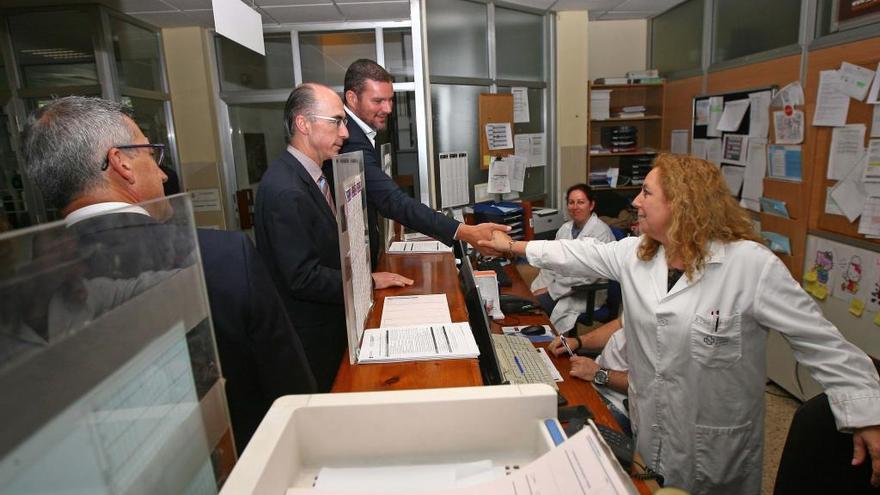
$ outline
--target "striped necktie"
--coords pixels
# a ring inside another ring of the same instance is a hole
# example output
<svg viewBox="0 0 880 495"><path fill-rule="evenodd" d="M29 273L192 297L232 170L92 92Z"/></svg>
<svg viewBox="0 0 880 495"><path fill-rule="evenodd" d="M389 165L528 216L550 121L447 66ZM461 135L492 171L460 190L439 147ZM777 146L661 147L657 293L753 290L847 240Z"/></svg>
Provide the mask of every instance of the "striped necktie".
<svg viewBox="0 0 880 495"><path fill-rule="evenodd" d="M321 175L317 182L321 191L325 198L329 207L335 216L335 209L334 202L332 194L330 190L329 184L325 176Z"/></svg>

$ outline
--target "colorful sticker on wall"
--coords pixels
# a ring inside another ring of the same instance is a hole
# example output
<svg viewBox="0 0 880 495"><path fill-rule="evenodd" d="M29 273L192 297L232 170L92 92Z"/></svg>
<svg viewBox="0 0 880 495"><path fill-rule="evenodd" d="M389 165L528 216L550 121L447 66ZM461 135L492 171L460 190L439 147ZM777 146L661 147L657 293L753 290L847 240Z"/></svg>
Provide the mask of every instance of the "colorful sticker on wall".
<svg viewBox="0 0 880 495"><path fill-rule="evenodd" d="M859 290L859 284L862 274L862 261L859 255L855 255L851 257L843 274L843 279L840 286L842 290L851 294L856 294Z"/></svg>
<svg viewBox="0 0 880 495"><path fill-rule="evenodd" d="M834 252L830 251L817 250L813 267L810 271L805 274L805 279L804 290L819 300L824 300L827 296L829 292L829 285L830 275L833 269Z"/></svg>

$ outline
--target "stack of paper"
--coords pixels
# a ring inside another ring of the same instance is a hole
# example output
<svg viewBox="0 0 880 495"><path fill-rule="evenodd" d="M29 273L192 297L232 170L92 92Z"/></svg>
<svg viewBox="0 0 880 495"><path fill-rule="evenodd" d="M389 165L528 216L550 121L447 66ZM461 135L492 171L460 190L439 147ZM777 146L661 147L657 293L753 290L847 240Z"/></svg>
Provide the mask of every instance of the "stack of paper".
<svg viewBox="0 0 880 495"><path fill-rule="evenodd" d="M438 241L405 241L401 242L392 242L387 251L390 254L404 254L427 253L439 253L452 252L452 248Z"/></svg>
<svg viewBox="0 0 880 495"><path fill-rule="evenodd" d="M592 90L591 93L590 109L591 115L591 119L596 120L604 120L610 118L610 112L611 90Z"/></svg>
<svg viewBox="0 0 880 495"><path fill-rule="evenodd" d="M630 118L643 117L645 116L646 108L644 105L636 105L634 106L628 106L622 107L619 111L615 113L615 118Z"/></svg>

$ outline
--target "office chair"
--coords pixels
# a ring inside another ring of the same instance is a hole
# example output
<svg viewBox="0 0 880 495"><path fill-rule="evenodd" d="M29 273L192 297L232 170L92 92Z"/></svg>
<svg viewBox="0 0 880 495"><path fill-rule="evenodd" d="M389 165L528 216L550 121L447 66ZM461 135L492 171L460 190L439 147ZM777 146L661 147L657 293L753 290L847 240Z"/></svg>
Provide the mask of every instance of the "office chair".
<svg viewBox="0 0 880 495"><path fill-rule="evenodd" d="M779 464L774 490L774 495L813 493L836 493L854 495L865 493L877 494L879 492L870 486L871 464L869 455L861 466L851 466L853 451L853 435L837 431L834 418L826 395L822 393L807 401L798 408L793 418Z"/></svg>
<svg viewBox="0 0 880 495"><path fill-rule="evenodd" d="M590 326L597 322L606 323L616 318L619 314L622 297L620 284L616 281L602 281L596 283L577 286L573 287L573 291L586 294L587 300L586 312L579 315L577 322ZM601 290L607 290L606 302L598 309L594 309L596 293ZM609 227L616 240L620 240L626 237L626 233L615 227Z"/></svg>

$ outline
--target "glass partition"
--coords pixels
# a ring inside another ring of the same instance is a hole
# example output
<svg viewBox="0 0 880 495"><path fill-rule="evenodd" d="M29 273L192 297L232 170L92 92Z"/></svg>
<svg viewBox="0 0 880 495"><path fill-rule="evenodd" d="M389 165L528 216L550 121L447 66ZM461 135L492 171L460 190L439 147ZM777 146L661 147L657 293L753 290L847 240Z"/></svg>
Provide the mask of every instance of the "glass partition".
<svg viewBox="0 0 880 495"><path fill-rule="evenodd" d="M343 86L345 72L351 63L362 58L376 60L376 49L375 30L361 32L351 31L317 32L305 32L299 34L299 43L303 82L316 82L330 86Z"/></svg>
<svg viewBox="0 0 880 495"><path fill-rule="evenodd" d="M92 35L96 30L88 14L78 10L32 12L8 16L8 25L14 48L14 55L20 69L23 87L49 87L95 85L99 85Z"/></svg>
<svg viewBox="0 0 880 495"><path fill-rule="evenodd" d="M716 0L713 16L714 22L714 37L712 62L716 63L774 49L797 44L799 31L801 0L777 0L769 2L762 0Z"/></svg>
<svg viewBox="0 0 880 495"><path fill-rule="evenodd" d="M703 12L704 0L689 0L652 19L651 24L651 35L652 65L663 75L684 70L701 68Z"/></svg>
<svg viewBox="0 0 880 495"><path fill-rule="evenodd" d="M426 6L428 14L426 18L428 55L431 76L451 76L485 78L489 78L488 45L488 17L486 5L464 0L433 0Z"/></svg>
<svg viewBox="0 0 880 495"><path fill-rule="evenodd" d="M119 85L155 91L162 91L162 73L160 51L160 36L158 32L153 32L116 17L110 16L110 23L114 57L115 56Z"/></svg>
<svg viewBox="0 0 880 495"><path fill-rule="evenodd" d="M255 190L270 162L276 158L287 146L287 139L282 125L284 102L272 102L268 103L234 104L228 105L231 136L238 188L242 189L251 188Z"/></svg>
<svg viewBox="0 0 880 495"><path fill-rule="evenodd" d="M504 8L496 7L495 12L495 25L497 77L500 79L538 81L544 80L544 58L543 54L544 26L544 16Z"/></svg>
<svg viewBox="0 0 880 495"><path fill-rule="evenodd" d="M222 384L189 197L181 195L87 218L71 225L58 222L0 235L0 391L0 485L5 493L96 493L215 493L234 461L225 395Z"/></svg>
<svg viewBox="0 0 880 495"><path fill-rule="evenodd" d="M222 91L230 91L254 89L276 89L281 88L288 89L294 87L293 64L293 54L291 44L291 38L289 33L277 33L264 35L265 56L260 55L222 36L215 36L217 51L220 62L220 83Z"/></svg>
<svg viewBox="0 0 880 495"><path fill-rule="evenodd" d="M475 184L487 182L488 172L479 167L479 131L478 108L479 93L489 93L489 86L471 86L431 84L431 90L435 163L439 167L439 153L464 151L468 153L469 197L473 202L473 188Z"/></svg>
<svg viewBox="0 0 880 495"><path fill-rule="evenodd" d="M412 38L411 30L407 28L405 29L387 29L383 30L383 39L385 59L385 69L395 77L395 82L414 82L414 74Z"/></svg>

